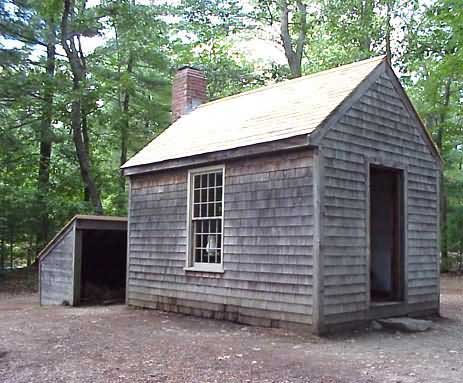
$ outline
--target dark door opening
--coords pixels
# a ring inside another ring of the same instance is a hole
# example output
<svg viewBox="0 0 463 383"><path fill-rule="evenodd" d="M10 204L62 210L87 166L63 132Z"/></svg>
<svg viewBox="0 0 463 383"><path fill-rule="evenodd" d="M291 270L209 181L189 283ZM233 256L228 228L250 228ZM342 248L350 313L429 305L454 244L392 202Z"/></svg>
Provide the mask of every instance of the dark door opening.
<svg viewBox="0 0 463 383"><path fill-rule="evenodd" d="M82 230L82 255L81 278L80 301L84 304L124 302L125 294L126 270L126 259L127 239L125 231L113 230Z"/></svg>
<svg viewBox="0 0 463 383"><path fill-rule="evenodd" d="M370 166L370 296L372 302L393 301L403 300L404 293L404 274L403 239L404 226L403 221L403 180L402 171L390 168L375 166Z"/></svg>

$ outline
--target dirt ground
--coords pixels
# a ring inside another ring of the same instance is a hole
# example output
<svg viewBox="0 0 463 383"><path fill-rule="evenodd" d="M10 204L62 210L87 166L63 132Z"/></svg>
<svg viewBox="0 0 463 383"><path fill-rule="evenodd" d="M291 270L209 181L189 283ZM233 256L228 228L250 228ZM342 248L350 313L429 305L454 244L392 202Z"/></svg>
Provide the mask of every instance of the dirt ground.
<svg viewBox="0 0 463 383"><path fill-rule="evenodd" d="M463 278L445 277L442 282L442 314L446 319L436 320L431 331L417 334L363 331L323 338L283 330L252 327L225 322L201 319L149 310L137 310L119 306L73 308L67 307L39 307L36 293L8 295L0 291L0 382L41 382L135 382L198 382L258 382L373 383L377 382L410 383L438 382L463 383Z"/></svg>

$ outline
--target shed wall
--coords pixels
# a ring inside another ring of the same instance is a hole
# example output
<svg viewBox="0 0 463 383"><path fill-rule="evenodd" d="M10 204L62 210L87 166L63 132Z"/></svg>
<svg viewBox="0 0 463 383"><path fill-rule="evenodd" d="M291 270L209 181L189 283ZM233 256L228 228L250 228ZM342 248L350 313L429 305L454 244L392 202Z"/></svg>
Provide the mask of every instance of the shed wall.
<svg viewBox="0 0 463 383"><path fill-rule="evenodd" d="M129 217L129 248L127 302L132 305L157 308L267 325L278 325L280 321L310 324L312 311L312 213L313 209L312 162L311 153L307 150L302 152L287 152L259 158L231 161L225 164L224 209L224 274L216 274L192 272L185 271L187 236L187 169L133 177L131 181L131 195Z"/></svg>
<svg viewBox="0 0 463 383"><path fill-rule="evenodd" d="M74 244L74 224L72 224L63 236L49 252L47 256L40 261L40 304L61 304L65 301L72 305L73 303L73 280Z"/></svg>
<svg viewBox="0 0 463 383"><path fill-rule="evenodd" d="M368 218L368 162L402 168L405 174L406 215L405 219L406 251L406 303L408 312L422 308L438 308L439 297L438 262L438 222L439 218L438 197L439 167L436 159L420 133L421 128L410 116L387 73L383 74L340 120L336 125L329 129L322 141L324 185L322 216L322 253L324 281L323 290L323 312L326 323L341 322L365 318L369 307Z"/></svg>

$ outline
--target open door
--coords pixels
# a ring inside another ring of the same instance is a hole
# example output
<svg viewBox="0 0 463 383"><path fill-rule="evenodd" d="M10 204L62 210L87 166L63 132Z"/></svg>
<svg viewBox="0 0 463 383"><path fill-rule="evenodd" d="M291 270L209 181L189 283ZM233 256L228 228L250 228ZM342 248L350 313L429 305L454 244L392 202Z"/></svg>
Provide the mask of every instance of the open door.
<svg viewBox="0 0 463 383"><path fill-rule="evenodd" d="M404 254L403 243L404 233L403 202L403 175L401 170L376 166L370 166L370 292L371 302L400 301L404 299Z"/></svg>

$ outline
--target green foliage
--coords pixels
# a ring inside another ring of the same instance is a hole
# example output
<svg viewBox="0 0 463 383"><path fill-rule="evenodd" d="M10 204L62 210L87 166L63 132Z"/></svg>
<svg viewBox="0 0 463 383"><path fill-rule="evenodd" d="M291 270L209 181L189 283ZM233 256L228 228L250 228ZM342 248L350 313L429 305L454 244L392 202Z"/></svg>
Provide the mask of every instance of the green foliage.
<svg viewBox="0 0 463 383"><path fill-rule="evenodd" d="M463 199L461 195L463 184L462 164L463 160L462 109L463 79L463 54L460 48L463 44L463 32L461 28L463 21L463 10L459 1L453 0L440 0L424 11L421 19L417 21L410 36L410 45L404 59L407 70L413 75L408 78L409 88L419 112L431 131L445 161L443 186L441 193L443 197L442 208L443 213L442 222L442 251L444 257L463 253Z"/></svg>
<svg viewBox="0 0 463 383"><path fill-rule="evenodd" d="M264 64L243 53L239 45L260 38L281 44L282 1L276 0L182 0L176 3L140 2L133 0L103 0L96 6L90 7L85 0L75 0L71 30L80 36L81 54L87 68L79 94L87 127L85 141L91 166L106 214L126 215L127 192L119 168L122 163L167 127L170 121L170 90L172 77L177 67L186 64L198 66L207 73L209 99L216 99L291 77L289 67L276 60ZM69 63L60 44L63 0L7 0L0 3L0 250L6 266L12 258L17 265L29 256L33 257L39 247L40 216L49 217L48 238L73 214L93 211L83 182L72 134L70 114L71 103L75 96ZM443 247L456 259L463 254L463 174L462 96L463 92L463 11L460 0L437 0L426 7L420 0L321 0L313 1L287 0L288 30L292 43L297 44L299 36L304 36L301 72L307 74L380 54L389 54L401 72L401 77L419 112L434 136L445 160L445 174L443 192L447 214L444 218ZM46 196L41 195L38 179L41 143L50 143L52 147ZM56 66L52 76L47 70L47 43L55 38ZM301 17L301 4L306 7L306 23ZM47 127L47 111L51 111L52 121ZM452 262L446 259L444 269Z"/></svg>

